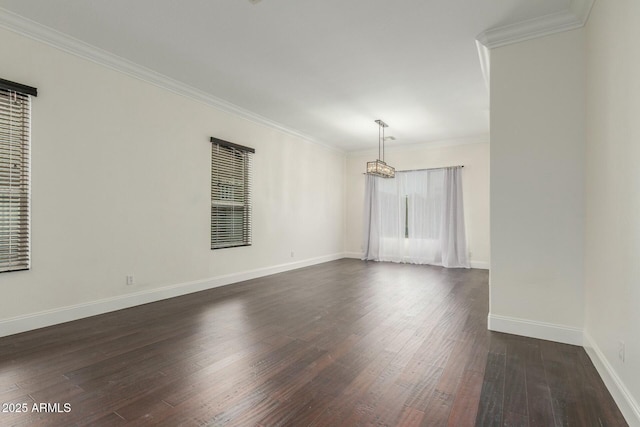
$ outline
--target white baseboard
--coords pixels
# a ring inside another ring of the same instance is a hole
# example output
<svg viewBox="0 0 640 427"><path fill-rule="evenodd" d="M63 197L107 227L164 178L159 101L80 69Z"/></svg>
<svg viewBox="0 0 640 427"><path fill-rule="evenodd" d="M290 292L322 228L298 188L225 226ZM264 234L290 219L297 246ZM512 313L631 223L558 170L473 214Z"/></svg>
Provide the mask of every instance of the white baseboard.
<svg viewBox="0 0 640 427"><path fill-rule="evenodd" d="M581 329L567 326L529 320L489 314L488 321L489 330L547 340L569 344L583 346L629 425L633 427L640 427L640 406L634 398L589 334Z"/></svg>
<svg viewBox="0 0 640 427"><path fill-rule="evenodd" d="M476 269L481 269L490 270L490 264L489 262L481 261L472 261L474 260L470 261L471 268Z"/></svg>
<svg viewBox="0 0 640 427"><path fill-rule="evenodd" d="M490 268L490 264L489 262L479 261L470 261L471 268L478 269L482 269L489 270ZM363 255L361 252L345 252L344 256L346 257L344 258L362 259Z"/></svg>
<svg viewBox="0 0 640 427"><path fill-rule="evenodd" d="M583 338L584 342L584 347L586 351L615 401L630 427L636 427L640 426L640 406L629 391L614 369L595 342L586 331Z"/></svg>
<svg viewBox="0 0 640 427"><path fill-rule="evenodd" d="M517 335L581 346L583 345L583 330L579 328L568 326L511 317L496 315L490 313L488 317L488 329L492 331L508 333Z"/></svg>
<svg viewBox="0 0 640 427"><path fill-rule="evenodd" d="M359 252L345 252L344 256L346 257L344 258L361 259L362 259L363 254Z"/></svg>
<svg viewBox="0 0 640 427"><path fill-rule="evenodd" d="M176 284L154 289L145 290L128 294L54 309L11 318L0 320L0 337L6 336L67 322L136 306L222 286L309 266L344 258L345 253L339 253L295 262L283 264L189 282Z"/></svg>

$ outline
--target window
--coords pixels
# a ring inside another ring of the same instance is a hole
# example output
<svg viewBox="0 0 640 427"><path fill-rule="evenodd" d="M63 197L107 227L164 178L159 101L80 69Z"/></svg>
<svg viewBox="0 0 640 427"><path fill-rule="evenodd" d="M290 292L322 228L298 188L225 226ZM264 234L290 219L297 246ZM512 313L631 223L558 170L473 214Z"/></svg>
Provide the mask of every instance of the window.
<svg viewBox="0 0 640 427"><path fill-rule="evenodd" d="M369 260L441 265L447 267L469 267L464 220L461 174L461 166L409 171L397 171L394 179L386 179L366 174L363 231L363 259Z"/></svg>
<svg viewBox="0 0 640 427"><path fill-rule="evenodd" d="M251 161L255 149L235 144L212 137L211 194L211 249L218 249L251 245Z"/></svg>
<svg viewBox="0 0 640 427"><path fill-rule="evenodd" d="M37 89L0 79L0 272L27 270L30 266L30 108L30 96L37 96Z"/></svg>
<svg viewBox="0 0 640 427"><path fill-rule="evenodd" d="M404 236L405 238L409 238L409 196L405 194L404 199L404 210L405 214L404 225L405 225L404 230Z"/></svg>

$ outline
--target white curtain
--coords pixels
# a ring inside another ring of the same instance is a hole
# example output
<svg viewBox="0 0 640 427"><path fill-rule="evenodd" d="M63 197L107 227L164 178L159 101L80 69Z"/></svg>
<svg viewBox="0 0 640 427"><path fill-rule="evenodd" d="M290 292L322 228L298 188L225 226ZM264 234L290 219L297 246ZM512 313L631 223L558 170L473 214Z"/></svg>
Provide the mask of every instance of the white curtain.
<svg viewBox="0 0 640 427"><path fill-rule="evenodd" d="M469 263L464 222L461 174L461 167L447 168L396 173L396 178L387 179L366 175L364 215L364 260L440 265L446 267L456 268L460 267L469 268Z"/></svg>

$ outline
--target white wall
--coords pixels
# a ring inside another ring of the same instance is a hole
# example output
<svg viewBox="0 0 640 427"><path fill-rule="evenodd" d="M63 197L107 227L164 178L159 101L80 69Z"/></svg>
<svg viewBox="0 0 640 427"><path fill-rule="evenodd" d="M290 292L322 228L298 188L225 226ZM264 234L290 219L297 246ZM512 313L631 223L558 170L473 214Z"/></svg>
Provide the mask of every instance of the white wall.
<svg viewBox="0 0 640 427"><path fill-rule="evenodd" d="M583 218L585 113L584 34L581 29L497 48L491 50L491 257L490 329L567 342L582 343L583 305Z"/></svg>
<svg viewBox="0 0 640 427"><path fill-rule="evenodd" d="M229 114L3 29L0 33L0 77L39 88L39 96L33 100L32 149L32 271L0 274L0 336L78 315L85 315L162 295L168 296L233 280L234 274L254 271L254 275L275 271L270 267L299 262L292 267L343 256L344 217L345 155ZM210 251L210 135L255 148L253 247ZM137 285L127 287L125 275L134 273ZM152 293L166 286L177 286L169 292ZM68 315L58 315L71 305ZM120 298L127 295L137 295L136 299ZM102 302L93 308L91 302Z"/></svg>
<svg viewBox="0 0 640 427"><path fill-rule="evenodd" d="M489 150L488 137L478 139L479 142L454 145L438 143L410 145L402 147L387 146L385 157L387 162L398 170L402 170L463 165L463 190L466 228L469 249L472 253L471 262L473 268L489 268L490 263L489 234ZM367 161L375 160L378 155L377 149L369 151L349 153L347 159L347 200L346 204L347 214L347 223L346 252L353 257L360 257L362 253L362 229L364 194L364 172Z"/></svg>
<svg viewBox="0 0 640 427"><path fill-rule="evenodd" d="M640 3L636 0L596 1L587 26L587 94L586 210L585 265L585 317L586 345L593 349L610 375L602 375L609 382L613 379L620 391L618 395L627 399L628 405L620 404L626 415L634 413L636 426L640 424L640 304L640 177L638 165L640 158L640 51L637 44L640 39ZM618 356L619 341L625 342L626 356L624 363Z"/></svg>

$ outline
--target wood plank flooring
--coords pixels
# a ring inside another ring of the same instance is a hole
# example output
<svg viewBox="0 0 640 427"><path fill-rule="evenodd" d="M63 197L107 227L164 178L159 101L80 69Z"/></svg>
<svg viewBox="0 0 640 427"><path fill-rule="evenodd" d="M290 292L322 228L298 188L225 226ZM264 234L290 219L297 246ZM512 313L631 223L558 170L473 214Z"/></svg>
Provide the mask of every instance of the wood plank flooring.
<svg viewBox="0 0 640 427"><path fill-rule="evenodd" d="M116 426L120 425L321 426L625 426L625 421L582 348L487 331L488 295L488 272L481 270L456 270L436 267L365 262L345 259L0 339L0 402L6 410L27 406L27 412L0 412L1 426ZM33 411L33 404L61 404L44 412Z"/></svg>

